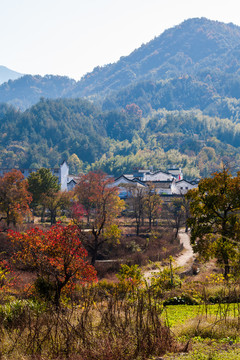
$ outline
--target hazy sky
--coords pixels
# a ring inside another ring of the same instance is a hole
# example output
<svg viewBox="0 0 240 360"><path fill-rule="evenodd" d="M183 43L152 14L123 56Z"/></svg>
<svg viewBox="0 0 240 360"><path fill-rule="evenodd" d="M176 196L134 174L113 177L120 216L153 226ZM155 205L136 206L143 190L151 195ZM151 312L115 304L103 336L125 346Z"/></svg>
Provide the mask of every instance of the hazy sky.
<svg viewBox="0 0 240 360"><path fill-rule="evenodd" d="M240 0L119 0L0 0L0 43L1 55L0 64L18 72L43 75L48 74L66 75L78 80L82 75L93 70L94 66L100 66L117 61L122 56L127 55L142 44L161 34L164 30L180 23L186 19L194 17L206 17L210 19L234 23L240 26Z"/></svg>

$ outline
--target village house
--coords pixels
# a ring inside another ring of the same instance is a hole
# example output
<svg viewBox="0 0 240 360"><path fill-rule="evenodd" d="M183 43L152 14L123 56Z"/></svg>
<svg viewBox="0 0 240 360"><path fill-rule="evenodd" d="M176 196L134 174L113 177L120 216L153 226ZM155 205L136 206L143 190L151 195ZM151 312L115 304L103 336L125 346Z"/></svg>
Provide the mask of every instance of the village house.
<svg viewBox="0 0 240 360"><path fill-rule="evenodd" d="M183 179L183 174L181 168L170 168L166 172L159 170L155 172L148 170L139 170L131 174L124 174L115 179L113 186L119 187L119 196L122 198L127 198L130 192L130 188L138 187L142 188L147 187L149 183L155 184L154 185L158 194L171 196L174 195L184 195L189 190L197 187L197 183L188 181ZM59 168L50 169L53 175L57 176L62 191L72 191L76 185L80 180L80 176L69 175L69 167L66 161L63 161ZM36 171L39 169L19 169L26 179L32 172ZM0 177L12 169L0 168Z"/></svg>
<svg viewBox="0 0 240 360"><path fill-rule="evenodd" d="M174 195L182 195L186 194L188 190L198 187L196 183L192 184L192 183L188 181L183 179L183 174L181 168L171 168L165 172L160 170L155 172L148 170L140 170L132 174L125 174L120 176L114 181L114 185L119 187L119 195L121 198L125 198L129 196L129 192L128 188L135 186L140 187L146 187L150 183L154 184L155 187L158 194L171 196Z"/></svg>

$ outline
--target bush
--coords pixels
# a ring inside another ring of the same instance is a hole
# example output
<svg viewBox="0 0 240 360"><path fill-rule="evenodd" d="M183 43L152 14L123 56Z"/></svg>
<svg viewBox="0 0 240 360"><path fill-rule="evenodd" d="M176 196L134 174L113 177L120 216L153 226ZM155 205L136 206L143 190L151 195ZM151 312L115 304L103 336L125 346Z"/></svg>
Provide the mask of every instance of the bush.
<svg viewBox="0 0 240 360"><path fill-rule="evenodd" d="M35 280L34 284L34 288L36 292L36 296L46 301L49 301L53 300L54 292L55 291L54 286L51 282L41 277L39 277Z"/></svg>
<svg viewBox="0 0 240 360"><path fill-rule="evenodd" d="M4 305L0 306L0 321L2 325L6 328L11 329L20 328L24 328L28 319L29 312L37 313L41 313L44 309L44 306L39 303L31 301L23 300L16 300L8 303Z"/></svg>
<svg viewBox="0 0 240 360"><path fill-rule="evenodd" d="M198 305L199 303L199 301L190 295L188 294L181 294L180 296L176 296L166 299L163 303L164 307L166 305L177 305L181 304L190 305Z"/></svg>
<svg viewBox="0 0 240 360"><path fill-rule="evenodd" d="M130 285L130 287L136 287L141 284L143 276L142 277L141 270L138 265L132 265L130 266L126 264L121 264L121 267L119 273L117 274L117 278L119 279L121 283L125 283Z"/></svg>
<svg viewBox="0 0 240 360"><path fill-rule="evenodd" d="M172 259L170 256L170 267L165 267L163 270L159 269L159 272L154 274L154 277L152 277L151 282L151 287L155 290L160 291L165 290L169 290L174 288L181 287L182 282L181 281L179 276L175 274L175 272L172 266Z"/></svg>

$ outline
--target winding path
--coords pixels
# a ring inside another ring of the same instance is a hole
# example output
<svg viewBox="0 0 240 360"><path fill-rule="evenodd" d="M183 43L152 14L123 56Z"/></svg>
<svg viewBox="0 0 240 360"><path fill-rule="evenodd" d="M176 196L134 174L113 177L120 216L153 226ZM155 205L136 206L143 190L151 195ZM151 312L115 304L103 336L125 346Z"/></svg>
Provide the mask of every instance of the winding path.
<svg viewBox="0 0 240 360"><path fill-rule="evenodd" d="M184 231L184 229L181 229L179 232L180 243L183 244L184 249L182 254L179 256L175 258L175 262L176 266L181 267L185 265L186 265L189 260L193 259L194 255L192 247L190 243L190 238L189 234Z"/></svg>
<svg viewBox="0 0 240 360"><path fill-rule="evenodd" d="M174 258L175 262L174 263L174 267L182 267L186 265L189 261L194 259L194 255L192 247L190 243L190 237L188 233L185 233L184 229L180 229L179 233L180 243L183 244L183 248L182 253ZM155 272L159 272L159 269L152 269L154 270L149 270L144 273L144 276L146 280L149 280Z"/></svg>

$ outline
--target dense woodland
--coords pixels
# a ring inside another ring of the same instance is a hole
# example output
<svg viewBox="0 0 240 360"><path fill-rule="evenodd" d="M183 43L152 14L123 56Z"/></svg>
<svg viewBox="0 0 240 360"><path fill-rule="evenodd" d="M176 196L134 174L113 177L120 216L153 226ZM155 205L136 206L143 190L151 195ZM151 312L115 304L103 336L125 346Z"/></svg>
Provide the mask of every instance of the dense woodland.
<svg viewBox="0 0 240 360"><path fill-rule="evenodd" d="M42 100L23 113L8 105L2 105L0 109L0 119L1 167L12 168L26 168L57 167L63 159L67 159L72 173L76 174L83 171L100 168L106 172L117 176L123 172L128 172L135 168L151 166L155 169L166 169L174 165L181 166L187 178L191 179L207 175L220 167L223 160L232 166L234 161L234 171L238 170L240 164L239 147L239 136L240 126L237 120L223 119L206 115L200 110L178 110L170 111L165 109L153 110L149 116L143 117L140 107L131 103L121 110L103 111L88 101L79 99Z"/></svg>

